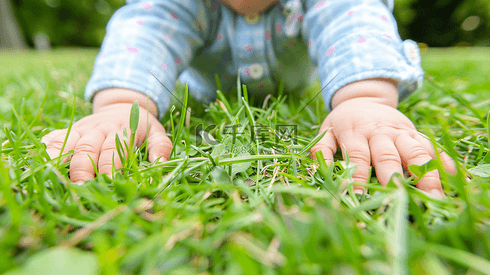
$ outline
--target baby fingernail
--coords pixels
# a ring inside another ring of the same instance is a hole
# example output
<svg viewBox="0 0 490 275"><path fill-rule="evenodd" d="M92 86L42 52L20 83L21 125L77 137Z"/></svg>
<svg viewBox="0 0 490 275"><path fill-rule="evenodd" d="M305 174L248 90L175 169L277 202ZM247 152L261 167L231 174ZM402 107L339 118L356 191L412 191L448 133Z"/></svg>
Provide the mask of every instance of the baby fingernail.
<svg viewBox="0 0 490 275"><path fill-rule="evenodd" d="M434 189L430 191L430 194L436 197L444 197L443 193L441 193L438 189Z"/></svg>

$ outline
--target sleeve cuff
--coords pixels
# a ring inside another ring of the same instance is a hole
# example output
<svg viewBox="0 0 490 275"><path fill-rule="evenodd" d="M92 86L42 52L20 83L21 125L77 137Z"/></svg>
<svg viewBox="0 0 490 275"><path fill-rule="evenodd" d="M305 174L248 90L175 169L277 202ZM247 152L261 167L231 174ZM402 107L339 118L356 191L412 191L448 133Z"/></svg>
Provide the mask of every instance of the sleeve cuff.
<svg viewBox="0 0 490 275"><path fill-rule="evenodd" d="M107 25L107 33L103 41L100 52L95 61L92 75L85 88L85 99L92 101L95 93L100 90L113 87L131 89L149 96L156 104L158 108L158 119L163 118L169 107L177 77L189 64L196 50L204 45L204 41L208 40L209 31L204 32L199 29L198 24L208 30L210 13L203 2L199 1L194 5L188 5L193 0L149 1L130 1L114 13Z"/></svg>
<svg viewBox="0 0 490 275"><path fill-rule="evenodd" d="M372 43L367 50L352 50L366 53L355 55L346 62L344 58L340 58L329 65L336 69L330 70L326 68L320 69L320 72L324 72L322 79L324 79L323 83L329 83L325 88L323 94L324 101L328 110L331 111L331 100L335 92L347 84L364 79L377 78L389 78L398 81L399 100L401 100L422 86L423 78L424 74L420 64L420 55L418 46L413 40L408 40L395 44L394 47L387 47L385 43L375 38L367 37L366 41L357 44ZM363 45L356 45L352 47L363 47ZM384 39L390 39L385 36Z"/></svg>

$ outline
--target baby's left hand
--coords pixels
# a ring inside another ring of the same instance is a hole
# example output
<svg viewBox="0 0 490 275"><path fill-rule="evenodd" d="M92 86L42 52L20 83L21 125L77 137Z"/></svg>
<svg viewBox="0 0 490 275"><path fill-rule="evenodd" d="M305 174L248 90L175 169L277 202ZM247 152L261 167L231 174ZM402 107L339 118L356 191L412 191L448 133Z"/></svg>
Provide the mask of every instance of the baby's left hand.
<svg viewBox="0 0 490 275"><path fill-rule="evenodd" d="M350 162L358 164L353 177L353 181L367 183L371 162L375 169L378 181L384 186L388 183L392 175L396 172L403 174L402 165L406 168L411 164L421 165L436 157L434 149L430 141L420 135L410 120L398 110L369 98L355 98L346 101L337 106L325 119L320 129L320 133L329 129L325 135L311 150L311 155L315 156L314 152L320 150L323 154L327 163L334 161L333 157L337 149L337 143L341 147L343 155L347 150ZM444 196L438 170L434 170L426 174L417 184L418 188L438 197ZM456 171L454 162L448 155L442 152L441 157L444 166L451 174ZM364 190L359 186L355 186L355 190Z"/></svg>

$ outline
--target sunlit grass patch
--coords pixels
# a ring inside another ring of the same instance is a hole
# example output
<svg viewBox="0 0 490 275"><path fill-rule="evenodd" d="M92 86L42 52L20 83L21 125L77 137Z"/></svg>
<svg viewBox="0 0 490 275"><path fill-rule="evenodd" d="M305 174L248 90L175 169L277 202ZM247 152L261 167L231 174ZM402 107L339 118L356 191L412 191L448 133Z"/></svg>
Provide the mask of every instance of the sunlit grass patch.
<svg viewBox="0 0 490 275"><path fill-rule="evenodd" d="M228 91L218 95L218 101L205 106L187 97L186 86L178 85L175 92L183 105L176 101L163 123L174 146L171 158L166 163L148 163L145 146L133 150L124 160L125 166L114 174L114 180L102 174L80 186L68 180L69 163L57 164L54 160L48 161L39 137L54 129L67 128L71 122L90 113L90 104L83 101L83 92L93 64L94 52L80 54L75 49L54 57L52 66L40 66L34 74L27 68L4 76L0 79L2 130L0 134L1 147L0 176L0 256L0 272L17 269L18 274L34 274L39 270L56 269L62 260L67 263L69 273L84 274L97 270L105 274L191 273L236 274L339 274L350 273L403 274L486 273L490 270L490 217L488 117L488 77L483 69L487 64L474 60L473 55L489 55L484 50L440 57L439 52L428 51L424 60L427 76L423 89L400 104L399 108L414 122L420 131L430 137L459 162L457 175L450 175L441 169L442 181L447 198L435 198L415 188L413 179L399 178L400 184L379 185L373 173L364 195L355 195L349 182L354 166L340 159L328 167L318 154L318 162L307 156L326 112L321 100L315 100L299 113L318 91L319 85L300 94L286 94L270 97L265 104L248 97L245 89ZM0 63L15 66L15 58L0 56ZM77 61L63 62L75 55L88 57ZM19 57L25 65L39 57ZM126 136L130 138L136 127L132 122ZM458 61L456 67L445 61L451 58ZM119 146L132 148L131 142ZM445 70L453 68L451 77Z"/></svg>

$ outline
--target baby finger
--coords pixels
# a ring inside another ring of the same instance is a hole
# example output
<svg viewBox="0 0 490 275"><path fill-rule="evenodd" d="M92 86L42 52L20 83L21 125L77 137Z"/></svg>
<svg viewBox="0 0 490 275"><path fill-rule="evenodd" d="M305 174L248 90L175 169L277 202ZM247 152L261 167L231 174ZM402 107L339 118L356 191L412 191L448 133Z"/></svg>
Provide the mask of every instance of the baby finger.
<svg viewBox="0 0 490 275"><path fill-rule="evenodd" d="M61 130L51 137L47 137L48 141L45 142L47 147L46 151L51 159L57 158L60 154L62 147L63 149L63 154L73 149L80 138L80 133L76 129L72 129L64 147L62 146L65 142L66 134L67 130ZM66 157L61 161L66 163L69 159L69 157Z"/></svg>
<svg viewBox="0 0 490 275"><path fill-rule="evenodd" d="M73 182L77 182L89 180L94 178L95 173L92 162L90 159L91 157L96 167L98 166L99 156L103 142L104 142L105 138L104 134L99 130L95 129L87 132L80 138L76 145L72 159L70 165L70 177Z"/></svg>
<svg viewBox="0 0 490 275"><path fill-rule="evenodd" d="M438 151L443 165L448 172L453 174L456 173L456 165L453 159L439 148L438 147ZM436 159L434 148L432 144L428 139L423 136L419 134L413 138L418 141L426 148L433 159Z"/></svg>
<svg viewBox="0 0 490 275"><path fill-rule="evenodd" d="M122 139L123 135L121 130L121 132L112 132L107 135L105 140L102 145L98 165L100 175L101 174L107 174L112 179L112 169L116 170L122 167L122 163L116 149L116 143L115 139L117 134L121 140L124 147L124 142ZM120 148L123 150L124 158L127 154L124 148ZM114 168L113 165L113 159L114 161Z"/></svg>
<svg viewBox="0 0 490 275"><path fill-rule="evenodd" d="M395 145L400 154L400 156L405 167L408 167L413 164L418 165L422 165L430 161L432 158L429 152L424 145L407 134L402 134L397 137L395 141ZM438 170L434 170L427 173L419 181L417 185L418 188L435 196L440 197L444 196Z"/></svg>

